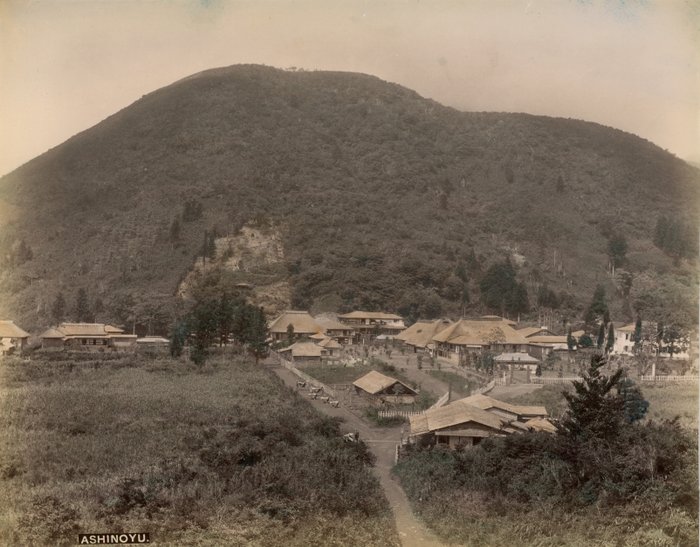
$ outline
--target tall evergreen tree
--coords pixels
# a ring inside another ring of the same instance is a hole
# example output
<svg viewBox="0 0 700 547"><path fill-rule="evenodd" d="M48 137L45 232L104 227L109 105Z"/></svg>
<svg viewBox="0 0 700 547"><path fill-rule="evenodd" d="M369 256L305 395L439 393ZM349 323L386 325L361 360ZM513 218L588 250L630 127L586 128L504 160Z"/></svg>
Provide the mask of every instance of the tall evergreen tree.
<svg viewBox="0 0 700 547"><path fill-rule="evenodd" d="M84 288L80 288L78 292L76 297L75 318L77 322L89 322L91 318L89 302L86 290Z"/></svg>
<svg viewBox="0 0 700 547"><path fill-rule="evenodd" d="M584 318L586 324L591 325L596 322L596 320L605 315L608 310L606 299L605 288L601 285L597 285L592 298L591 302L588 307Z"/></svg>
<svg viewBox="0 0 700 547"><path fill-rule="evenodd" d="M265 317L262 309L254 306L248 306L247 321L247 344L250 352L254 357L257 365L260 359L267 357L269 350L269 331Z"/></svg>
<svg viewBox="0 0 700 547"><path fill-rule="evenodd" d="M601 350L602 349L605 342L605 333L606 335L605 327L604 323L601 322L599 326L596 344L597 349Z"/></svg>
<svg viewBox="0 0 700 547"><path fill-rule="evenodd" d="M189 317L188 323L189 329L193 337L193 343L190 355L192 361L201 366L205 361L209 353L209 349L217 338L219 325L217 313L217 303L215 300L207 299L196 303Z"/></svg>
<svg viewBox="0 0 700 547"><path fill-rule="evenodd" d="M65 318L66 308L66 304L65 299L62 292L59 292L54 301L52 305L51 312L52 318L56 325L62 322Z"/></svg>
<svg viewBox="0 0 700 547"><path fill-rule="evenodd" d="M577 345L576 340L572 333L571 327L568 328L567 339L567 348L570 352L575 350Z"/></svg>
<svg viewBox="0 0 700 547"><path fill-rule="evenodd" d="M614 331L614 327L612 322L610 322L609 325L608 329L606 346L605 347L606 353L610 353L612 350L614 346L614 342L615 336Z"/></svg>
<svg viewBox="0 0 700 547"><path fill-rule="evenodd" d="M633 335L634 349L634 353L638 353L640 349L642 340L642 321L640 316L638 315L635 323L635 327Z"/></svg>
<svg viewBox="0 0 700 547"><path fill-rule="evenodd" d="M570 437L584 440L593 438L603 440L613 440L617 437L624 420L624 399L620 394L612 392L621 381L625 369L620 369L608 377L601 373L601 369L607 363L602 355L596 355L591 358L589 369L584 373L582 381L573 381L574 393L563 393L569 406L569 410L561 421L560 432Z"/></svg>
<svg viewBox="0 0 700 547"><path fill-rule="evenodd" d="M185 322L181 321L177 321L173 326L170 338L170 343L169 347L171 356L175 358L180 357L183 351L185 345L187 334L187 327Z"/></svg>

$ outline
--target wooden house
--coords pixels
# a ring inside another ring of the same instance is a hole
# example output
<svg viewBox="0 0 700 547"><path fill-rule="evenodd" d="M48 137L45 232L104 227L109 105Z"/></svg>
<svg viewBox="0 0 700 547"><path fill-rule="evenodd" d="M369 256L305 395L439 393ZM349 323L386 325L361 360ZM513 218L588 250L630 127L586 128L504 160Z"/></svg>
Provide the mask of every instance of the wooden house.
<svg viewBox="0 0 700 547"><path fill-rule="evenodd" d="M388 402L398 404L410 404L415 402L417 391L397 379L387 376L376 371L371 371L353 382L356 394L364 396L376 402Z"/></svg>
<svg viewBox="0 0 700 547"><path fill-rule="evenodd" d="M392 338L398 335L406 328L402 317L395 314L380 312L355 311L338 316L339 321L351 327L354 331L354 342L367 342L372 340L378 336L383 336L387 338Z"/></svg>
<svg viewBox="0 0 700 547"><path fill-rule="evenodd" d="M540 360L526 353L502 353L494 358L495 363L506 367L510 370L528 370L532 373L535 373Z"/></svg>
<svg viewBox="0 0 700 547"><path fill-rule="evenodd" d="M460 363L467 353L479 354L487 350L497 353L509 352L513 353L520 352L526 353L528 348L528 341L514 329L514 323L497 316L484 316L479 319L463 319L456 322L437 333L432 339L438 356L451 361L456 364Z"/></svg>
<svg viewBox="0 0 700 547"><path fill-rule="evenodd" d="M431 353L434 349L433 337L437 334L453 324L449 319L440 319L433 321L418 321L396 336L395 338L402 341L406 345L412 349L414 353L421 351L426 351Z"/></svg>
<svg viewBox="0 0 700 547"><path fill-rule="evenodd" d="M109 325L97 323L62 323L56 327L49 329L40 335L43 349L62 349L86 351L120 350L125 351L136 349L137 336L132 334L126 334L123 329Z"/></svg>
<svg viewBox="0 0 700 547"><path fill-rule="evenodd" d="M9 355L14 353L23 351L26 347L29 336L29 334L9 320L0 320L0 355Z"/></svg>
<svg viewBox="0 0 700 547"><path fill-rule="evenodd" d="M290 310L283 313L269 323L269 330L273 342L286 341L289 337L290 325L293 330L294 339L307 338L319 333L323 333L323 327L318 323L314 319L308 312L302 311Z"/></svg>
<svg viewBox="0 0 700 547"><path fill-rule="evenodd" d="M313 319L321 326L323 335L336 341L342 345L346 345L352 343L354 333L354 329L349 325L341 322L334 318L327 315L318 315Z"/></svg>
<svg viewBox="0 0 700 547"><path fill-rule="evenodd" d="M312 342L296 342L293 344L280 350L279 351L280 356L296 364L302 364L321 363L323 359L328 355L328 350Z"/></svg>
<svg viewBox="0 0 700 547"><path fill-rule="evenodd" d="M521 433L536 429L543 430L547 426L539 422L529 423L533 420L545 420L546 410L542 407L531 407L511 405L480 394L455 401L445 406L428 410L421 414L409 417L410 427L409 440L416 441L422 438L440 445L451 448L469 447L479 444L484 438L494 436L503 436L516 433Z"/></svg>

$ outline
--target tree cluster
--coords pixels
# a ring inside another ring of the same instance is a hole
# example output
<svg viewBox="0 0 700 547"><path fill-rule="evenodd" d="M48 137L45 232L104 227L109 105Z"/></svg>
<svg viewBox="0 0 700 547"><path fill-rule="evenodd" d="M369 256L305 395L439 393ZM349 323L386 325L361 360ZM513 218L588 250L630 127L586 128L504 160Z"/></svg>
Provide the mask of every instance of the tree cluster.
<svg viewBox="0 0 700 547"><path fill-rule="evenodd" d="M691 225L680 220L663 215L658 218L653 237L654 244L661 249L676 259L687 258L697 255L698 243L697 232Z"/></svg>
<svg viewBox="0 0 700 547"><path fill-rule="evenodd" d="M257 361L267 356L269 349L269 332L263 310L238 297L232 297L224 292L219 298L205 297L197 300L188 314L173 324L171 335L170 353L176 357L181 355L185 345L189 342L191 360L200 366L207 358L212 347L216 345L222 346L233 344L245 348Z"/></svg>
<svg viewBox="0 0 700 547"><path fill-rule="evenodd" d="M506 260L492 265L486 272L480 283L481 301L486 307L502 315L526 313L530 310L527 289L524 283L517 281L515 269L510 261Z"/></svg>

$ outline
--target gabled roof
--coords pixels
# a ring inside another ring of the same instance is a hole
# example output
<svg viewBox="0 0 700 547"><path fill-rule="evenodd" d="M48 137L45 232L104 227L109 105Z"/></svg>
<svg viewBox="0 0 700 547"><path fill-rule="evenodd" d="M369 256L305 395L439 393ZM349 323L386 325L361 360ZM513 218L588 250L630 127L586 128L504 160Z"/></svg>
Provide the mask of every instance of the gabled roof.
<svg viewBox="0 0 700 547"><path fill-rule="evenodd" d="M376 394L387 389L397 383L405 387L406 389L415 394L417 392L399 380L386 376L376 371L370 371L370 372L353 382L353 385L371 394Z"/></svg>
<svg viewBox="0 0 700 547"><path fill-rule="evenodd" d="M269 329L271 333L286 333L289 325L293 326L295 335L308 334L314 334L322 331L322 328L307 311L296 311L292 310L286 311L281 315L269 323Z"/></svg>
<svg viewBox="0 0 700 547"><path fill-rule="evenodd" d="M466 404L459 404L458 401L436 409L430 409L421 414L409 417L410 423L410 436L418 435L464 424L474 423L482 425L498 431L502 430L505 421L500 417L474 406Z"/></svg>
<svg viewBox="0 0 700 547"><path fill-rule="evenodd" d="M439 319L434 321L418 321L412 325L395 337L396 339L403 340L406 344L418 347L427 347L431 342L433 338L436 334L449 327L453 322L448 319Z"/></svg>
<svg viewBox="0 0 700 547"><path fill-rule="evenodd" d="M326 332L329 330L337 330L348 331L353 329L349 325L342 323L337 320L327 316L319 315L313 319L322 327L324 332Z"/></svg>
<svg viewBox="0 0 700 547"><path fill-rule="evenodd" d="M314 343L308 342L297 342L288 347L280 350L281 353L288 352L294 357L321 357L324 353L324 349Z"/></svg>
<svg viewBox="0 0 700 547"><path fill-rule="evenodd" d="M634 332L636 327L635 323L631 323L633 324L628 324L621 327L614 329L618 332Z"/></svg>
<svg viewBox="0 0 700 547"><path fill-rule="evenodd" d="M545 327L524 327L526 328L517 329L517 332L524 336L524 337L529 338L535 335L553 335L555 334Z"/></svg>
<svg viewBox="0 0 700 547"><path fill-rule="evenodd" d="M527 406L513 405L482 394L476 394L456 401L451 404L462 404L471 405L486 411L493 408L503 410L521 417L534 416L539 416L543 417L548 415L545 407L541 406Z"/></svg>
<svg viewBox="0 0 700 547"><path fill-rule="evenodd" d="M354 311L349 313L339 316L340 318L349 319L371 319L393 321L398 321L404 319L400 316L395 314L380 312Z"/></svg>
<svg viewBox="0 0 700 547"><path fill-rule="evenodd" d="M0 320L0 338L25 338L29 337L29 334L19 327L15 325L13 321L9 320Z"/></svg>
<svg viewBox="0 0 700 547"><path fill-rule="evenodd" d="M54 330L58 331L65 337L91 337L96 338L103 337L107 337L124 333L124 330L114 326L97 323L62 323L54 329L49 329L47 333ZM47 336L42 335L42 338L46 338ZM55 338L56 336L51 336Z"/></svg>
<svg viewBox="0 0 700 547"><path fill-rule="evenodd" d="M341 349L343 346L335 340L330 338L325 338L323 339L317 343L320 347L327 349Z"/></svg>
<svg viewBox="0 0 700 547"><path fill-rule="evenodd" d="M66 336L61 332L59 331L55 328L50 328L40 335L40 338L45 339L62 339Z"/></svg>
<svg viewBox="0 0 700 547"><path fill-rule="evenodd" d="M549 420L542 418L534 418L525 422L524 425L529 429L536 431L542 431L554 433L558 430Z"/></svg>
<svg viewBox="0 0 700 547"><path fill-rule="evenodd" d="M547 335L534 335L527 338L528 342L539 344L567 344L567 336Z"/></svg>
<svg viewBox="0 0 700 547"><path fill-rule="evenodd" d="M499 362L504 362L508 363L517 362L527 364L535 364L540 362L538 359L526 353L502 353L494 358L494 361Z"/></svg>
<svg viewBox="0 0 700 547"><path fill-rule="evenodd" d="M457 345L475 345L482 346L494 342L499 342L511 344L528 344L528 340L512 327L512 323L501 318L491 319L492 318L471 320L463 319L444 329L433 337L433 341L438 342L445 342Z"/></svg>

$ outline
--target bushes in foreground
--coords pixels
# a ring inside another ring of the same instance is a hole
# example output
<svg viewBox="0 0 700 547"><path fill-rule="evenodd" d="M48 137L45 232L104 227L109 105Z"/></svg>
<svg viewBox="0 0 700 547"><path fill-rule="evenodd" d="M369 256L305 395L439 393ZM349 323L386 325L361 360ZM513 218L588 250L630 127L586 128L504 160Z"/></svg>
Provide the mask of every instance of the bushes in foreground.
<svg viewBox="0 0 700 547"><path fill-rule="evenodd" d="M325 534L339 544L396 545L397 539L388 505L369 467L374 461L364 443L343 443L337 420L322 416L267 371L241 359L212 359L203 371L184 361L133 362L131 367L85 366L81 363L61 377L48 362L28 376L18 367L4 368L0 385L0 424L4 440L0 458L0 500L0 535L9 545L75 544L78 532L138 530L151 533L153 542L194 545L308 545Z"/></svg>
<svg viewBox="0 0 700 547"><path fill-rule="evenodd" d="M574 392L566 395L571 410L563 417L558 434L532 433L485 439L479 446L458 451L430 448L412 447L395 469L405 490L417 509L437 532L447 539L473 544L501 545L516 540L541 545L579 543L611 542L624 545L674 545L697 544L698 473L696 436L681 427L677 419L639 424L626 421L624 394L614 392L620 381L619 373L607 378L599 373L604 361L595 358L584 381L576 384ZM613 539L616 530L624 536ZM596 527L589 526L594 518Z"/></svg>

